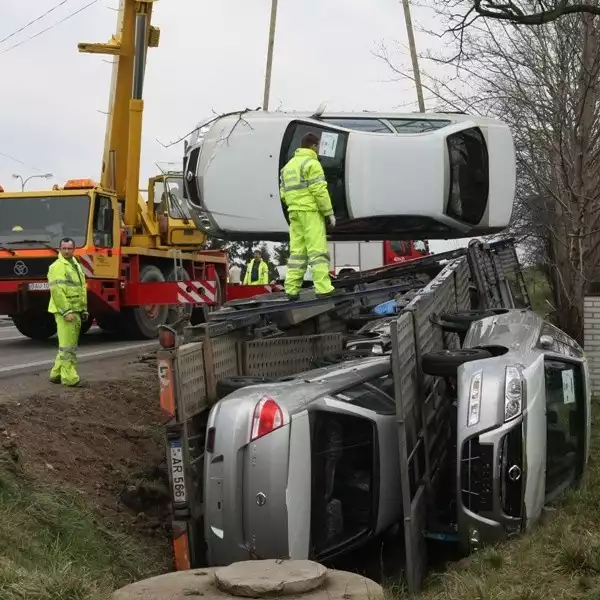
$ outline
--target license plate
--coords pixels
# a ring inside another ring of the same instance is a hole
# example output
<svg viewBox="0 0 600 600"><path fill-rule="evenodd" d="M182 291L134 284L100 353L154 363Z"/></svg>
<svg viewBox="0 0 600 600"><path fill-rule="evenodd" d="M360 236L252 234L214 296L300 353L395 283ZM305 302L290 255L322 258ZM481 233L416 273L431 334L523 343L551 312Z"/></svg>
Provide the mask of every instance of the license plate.
<svg viewBox="0 0 600 600"><path fill-rule="evenodd" d="M49 283L47 282L36 282L32 283L28 283L28 290L37 291L49 290Z"/></svg>
<svg viewBox="0 0 600 600"><path fill-rule="evenodd" d="M187 493L185 479L182 444L180 440L175 440L170 443L171 473L172 491L173 501L176 503L183 503L187 502Z"/></svg>

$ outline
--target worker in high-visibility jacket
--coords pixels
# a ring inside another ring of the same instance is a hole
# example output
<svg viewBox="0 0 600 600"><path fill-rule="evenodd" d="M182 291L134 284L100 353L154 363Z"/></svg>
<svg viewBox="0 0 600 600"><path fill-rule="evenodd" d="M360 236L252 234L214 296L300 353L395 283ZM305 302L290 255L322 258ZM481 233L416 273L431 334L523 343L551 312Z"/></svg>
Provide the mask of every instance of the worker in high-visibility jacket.
<svg viewBox="0 0 600 600"><path fill-rule="evenodd" d="M248 263L243 281L243 285L267 285L269 282L269 271L267 263L263 260L262 253L258 250L254 250L254 258Z"/></svg>
<svg viewBox="0 0 600 600"><path fill-rule="evenodd" d="M318 296L328 296L334 293L329 274L329 254L327 246L325 219L332 228L336 222L323 169L318 159L320 140L316 134L309 132L302 137L300 147L281 171L280 182L280 196L288 211L290 224L290 251L285 282L285 292L291 300L297 300L307 266L311 266L315 291Z"/></svg>
<svg viewBox="0 0 600 600"><path fill-rule="evenodd" d="M54 383L61 383L66 386L76 386L81 384L80 378L77 372L77 350L82 321L86 321L89 317L87 310L87 288L85 276L81 266L74 256L75 242L70 238L63 238L60 242L58 258L51 265L48 272L48 280L50 292L50 300L47 312L54 314L57 326L58 342L58 353L53 367L50 373L50 381Z"/></svg>

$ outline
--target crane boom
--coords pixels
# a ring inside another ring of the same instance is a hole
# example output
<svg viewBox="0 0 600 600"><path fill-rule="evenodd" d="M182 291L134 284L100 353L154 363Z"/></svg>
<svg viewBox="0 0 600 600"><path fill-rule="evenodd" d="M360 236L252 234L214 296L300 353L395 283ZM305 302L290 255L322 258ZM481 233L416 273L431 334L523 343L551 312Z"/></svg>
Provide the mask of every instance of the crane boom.
<svg viewBox="0 0 600 600"><path fill-rule="evenodd" d="M123 222L126 227L133 227L136 223L136 213L139 195L139 179L141 156L141 144L143 109L143 88L147 51L148 47L157 47L159 43L160 30L150 24L154 0L121 0L118 32L106 43L81 43L77 45L80 52L110 55L115 58L109 104L109 110L101 176L101 186L116 192L119 201L124 202Z"/></svg>

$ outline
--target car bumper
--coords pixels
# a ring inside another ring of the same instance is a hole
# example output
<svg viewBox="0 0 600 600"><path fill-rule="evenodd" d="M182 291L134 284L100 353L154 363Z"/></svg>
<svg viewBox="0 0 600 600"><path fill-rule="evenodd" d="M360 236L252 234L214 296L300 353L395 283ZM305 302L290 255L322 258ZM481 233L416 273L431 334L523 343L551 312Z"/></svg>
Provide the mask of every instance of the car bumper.
<svg viewBox="0 0 600 600"><path fill-rule="evenodd" d="M524 493L526 482L526 476L522 421L518 419L492 430L470 436L463 440L459 440L457 462L457 518L459 541L464 548L470 550L491 543L503 540L522 531L524 518Z"/></svg>

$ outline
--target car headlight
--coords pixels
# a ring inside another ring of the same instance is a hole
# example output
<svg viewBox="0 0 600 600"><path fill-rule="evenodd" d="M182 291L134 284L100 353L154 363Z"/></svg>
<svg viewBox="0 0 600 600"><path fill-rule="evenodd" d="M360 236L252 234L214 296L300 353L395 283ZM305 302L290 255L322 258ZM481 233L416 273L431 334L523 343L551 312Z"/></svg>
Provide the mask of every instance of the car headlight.
<svg viewBox="0 0 600 600"><path fill-rule="evenodd" d="M470 385L468 409L467 427L473 426L479 423L480 417L481 394L482 386L482 373L481 371L473 375Z"/></svg>
<svg viewBox="0 0 600 600"><path fill-rule="evenodd" d="M520 370L515 366L507 366L505 372L505 421L508 421L518 416L522 413L523 403L523 379Z"/></svg>

